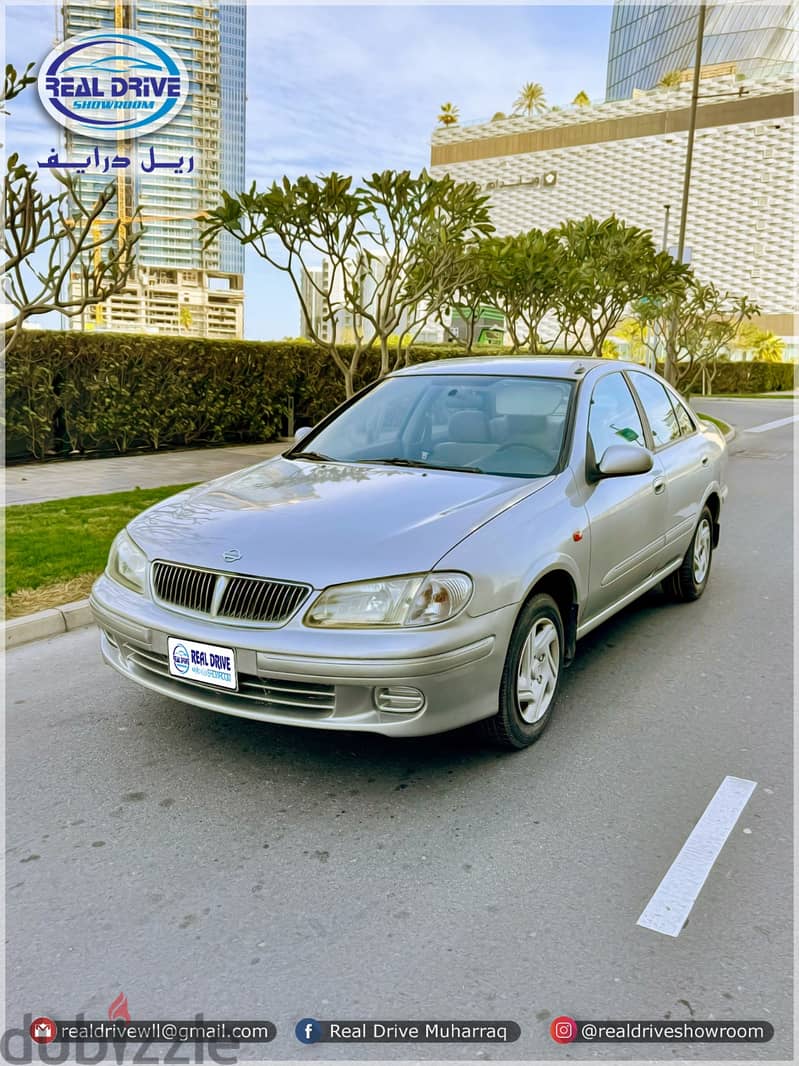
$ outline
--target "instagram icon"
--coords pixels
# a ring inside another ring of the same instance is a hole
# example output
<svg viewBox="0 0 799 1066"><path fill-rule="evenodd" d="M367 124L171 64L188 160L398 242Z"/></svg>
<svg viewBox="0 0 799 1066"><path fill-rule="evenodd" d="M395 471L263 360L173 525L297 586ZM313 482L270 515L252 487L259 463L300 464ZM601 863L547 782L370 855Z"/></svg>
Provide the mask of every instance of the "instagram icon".
<svg viewBox="0 0 799 1066"><path fill-rule="evenodd" d="M550 1034L555 1041L562 1044L570 1043L576 1039L578 1032L577 1022L572 1018L568 1016L559 1016L551 1022L550 1029Z"/></svg>

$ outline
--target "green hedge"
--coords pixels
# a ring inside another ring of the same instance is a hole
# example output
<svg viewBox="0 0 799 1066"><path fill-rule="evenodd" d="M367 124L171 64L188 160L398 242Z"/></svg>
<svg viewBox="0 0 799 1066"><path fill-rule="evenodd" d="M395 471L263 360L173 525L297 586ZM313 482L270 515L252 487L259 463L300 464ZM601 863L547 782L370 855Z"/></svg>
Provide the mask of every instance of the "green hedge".
<svg viewBox="0 0 799 1066"><path fill-rule="evenodd" d="M719 363L712 384L712 394L780 392L796 389L796 377L797 365L792 363L740 362ZM701 387L697 384L696 391Z"/></svg>
<svg viewBox="0 0 799 1066"><path fill-rule="evenodd" d="M225 341L112 333L24 331L9 356L6 374L7 458L38 458L64 453L123 454L134 449L268 441L287 432L289 404L294 401L295 425L314 424L345 398L339 370L323 352L302 341L270 342ZM784 391L795 387L793 364L722 363L713 382L713 393ZM374 351L363 357L355 385L360 387L377 377L380 357ZM456 347L413 348L414 363L458 355ZM342 355L349 360L350 352L342 345ZM503 352L493 349L488 359Z"/></svg>
<svg viewBox="0 0 799 1066"><path fill-rule="evenodd" d="M302 341L274 342L218 341L204 339L71 331L24 331L8 358L6 372L7 458L41 458L69 452L123 454L134 449L267 441L287 432L289 403L294 400L295 425L314 424L344 399L344 385L339 371L323 352ZM379 373L379 355L373 352L363 357L355 383L360 388ZM443 346L413 349L415 363L460 354L455 348ZM342 353L348 360L351 353L342 345Z"/></svg>

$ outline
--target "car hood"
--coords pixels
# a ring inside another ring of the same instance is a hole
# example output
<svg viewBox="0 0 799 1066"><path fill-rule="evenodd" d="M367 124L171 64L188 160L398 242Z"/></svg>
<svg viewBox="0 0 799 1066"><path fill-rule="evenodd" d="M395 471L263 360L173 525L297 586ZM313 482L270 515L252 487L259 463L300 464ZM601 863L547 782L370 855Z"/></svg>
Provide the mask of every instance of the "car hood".
<svg viewBox="0 0 799 1066"><path fill-rule="evenodd" d="M151 560L157 558L208 568L311 583L315 587L386 575L427 571L460 540L500 512L554 480L550 477L533 480L433 470L392 468L353 463L294 461L279 457L171 497L140 514L127 529ZM231 549L240 553L238 561L226 562L222 555Z"/></svg>

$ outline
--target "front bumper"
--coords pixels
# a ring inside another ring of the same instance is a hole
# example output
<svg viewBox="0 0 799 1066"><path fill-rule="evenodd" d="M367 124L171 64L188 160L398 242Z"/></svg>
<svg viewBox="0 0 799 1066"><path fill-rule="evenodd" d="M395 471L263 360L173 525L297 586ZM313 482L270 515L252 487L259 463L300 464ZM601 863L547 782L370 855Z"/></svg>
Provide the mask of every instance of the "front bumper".
<svg viewBox="0 0 799 1066"><path fill-rule="evenodd" d="M239 627L169 609L120 586L104 575L94 584L90 603L101 634L101 649L105 661L123 675L149 689L193 705L236 716L302 727L366 731L398 736L415 736L443 732L495 714L501 675L517 609L515 605L473 618L464 613L450 624L417 631L318 630L303 626L296 618L281 628ZM235 648L239 686L235 692L170 676L167 653L169 636ZM375 691L396 686L418 690L425 697L421 709L410 713L378 709Z"/></svg>

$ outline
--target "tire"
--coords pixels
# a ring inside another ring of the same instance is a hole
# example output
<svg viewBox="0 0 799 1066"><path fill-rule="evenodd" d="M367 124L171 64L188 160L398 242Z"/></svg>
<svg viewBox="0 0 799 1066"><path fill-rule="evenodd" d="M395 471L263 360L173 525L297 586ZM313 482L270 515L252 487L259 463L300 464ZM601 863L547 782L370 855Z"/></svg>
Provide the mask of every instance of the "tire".
<svg viewBox="0 0 799 1066"><path fill-rule="evenodd" d="M499 708L496 715L480 723L483 736L494 745L507 750L521 750L539 739L551 720L563 667L564 639L563 622L556 602L549 595L539 594L532 597L520 613L510 639L499 691ZM533 642L538 642L542 656L532 657ZM524 692L529 693L529 701L524 699ZM524 670L523 653L526 657Z"/></svg>
<svg viewBox="0 0 799 1066"><path fill-rule="evenodd" d="M664 589L669 597L678 602L691 602L697 600L703 593L707 585L711 567L713 548L713 516L706 506L702 512L689 548L679 568L663 582Z"/></svg>

